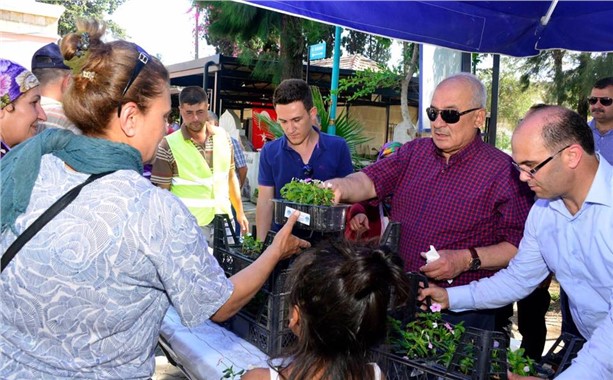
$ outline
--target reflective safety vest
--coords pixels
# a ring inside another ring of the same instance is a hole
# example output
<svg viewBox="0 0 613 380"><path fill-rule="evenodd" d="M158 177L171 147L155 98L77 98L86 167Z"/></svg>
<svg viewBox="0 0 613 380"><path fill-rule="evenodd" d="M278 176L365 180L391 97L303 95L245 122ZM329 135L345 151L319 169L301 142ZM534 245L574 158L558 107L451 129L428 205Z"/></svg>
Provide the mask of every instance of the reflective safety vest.
<svg viewBox="0 0 613 380"><path fill-rule="evenodd" d="M182 200L183 202L196 218L200 226L205 226L212 222L215 215L221 213L230 215L231 207L229 196L229 174L231 162L231 152L226 131L219 127L214 127L213 140L213 171L209 166L203 156L198 150L191 140L184 140L181 129L165 137L171 150L177 166L177 175L173 176L170 191Z"/></svg>

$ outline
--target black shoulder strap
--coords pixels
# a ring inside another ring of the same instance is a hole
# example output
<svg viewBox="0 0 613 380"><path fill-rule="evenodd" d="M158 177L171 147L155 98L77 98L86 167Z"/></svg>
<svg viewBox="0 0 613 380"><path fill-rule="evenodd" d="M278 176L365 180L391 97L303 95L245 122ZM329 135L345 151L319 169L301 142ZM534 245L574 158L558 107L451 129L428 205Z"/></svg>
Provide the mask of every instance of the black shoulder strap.
<svg viewBox="0 0 613 380"><path fill-rule="evenodd" d="M78 195L83 187L95 180L113 172L104 172L106 173L92 174L87 180L73 188L59 199L51 206L36 220L14 241L1 258L1 263L0 274L10 262L19 250L41 229L52 219L75 199Z"/></svg>

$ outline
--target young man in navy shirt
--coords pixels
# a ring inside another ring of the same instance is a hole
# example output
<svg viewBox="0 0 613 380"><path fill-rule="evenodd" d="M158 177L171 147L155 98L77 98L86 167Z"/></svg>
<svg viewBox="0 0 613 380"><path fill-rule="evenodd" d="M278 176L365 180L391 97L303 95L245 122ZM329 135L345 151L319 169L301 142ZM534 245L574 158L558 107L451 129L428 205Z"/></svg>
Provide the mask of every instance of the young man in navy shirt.
<svg viewBox="0 0 613 380"><path fill-rule="evenodd" d="M272 198L280 198L280 189L294 178L304 179L309 178L323 180L345 176L353 172L353 167L349 147L343 138L326 134L314 126L317 118L317 110L314 106L310 86L302 79L289 79L283 81L274 92L273 103L279 122L284 132L284 136L265 144L260 154L258 181L259 186L256 213L257 239L263 241L270 229L277 230L281 227L272 223L273 209Z"/></svg>

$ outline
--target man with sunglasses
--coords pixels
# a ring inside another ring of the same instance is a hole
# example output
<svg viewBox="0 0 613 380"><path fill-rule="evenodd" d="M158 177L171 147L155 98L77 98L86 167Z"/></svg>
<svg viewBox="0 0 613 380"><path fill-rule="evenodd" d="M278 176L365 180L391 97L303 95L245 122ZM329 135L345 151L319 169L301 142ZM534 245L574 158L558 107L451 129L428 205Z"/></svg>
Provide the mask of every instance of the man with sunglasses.
<svg viewBox="0 0 613 380"><path fill-rule="evenodd" d="M485 123L486 90L481 81L472 74L460 73L443 80L436 88L427 112L432 128L432 138L417 139L407 143L395 154L345 178L327 181L335 192L336 201L357 202L376 197L380 200L393 193L390 221L401 222L401 236L398 253L405 263L405 269L414 272L422 272L439 286L463 284L493 275L499 268L504 268L515 254L522 235L524 223L533 199L529 189L519 181L511 163L510 156L483 142L480 136L480 129ZM489 330L500 329L509 322L496 321L497 309L475 312L450 313L444 317L453 324L463 321L465 325ZM432 244L441 256L438 260L426 264L425 253Z"/></svg>
<svg viewBox="0 0 613 380"><path fill-rule="evenodd" d="M548 106L530 112L515 130L512 139L513 158L521 181L526 182L538 197L526 221L524 234L515 257L507 267L485 281L474 282L469 285L445 289L431 288L420 292L420 299L430 295L433 301L455 310L475 309L496 307L522 298L531 292L552 272L568 295L570 310L580 332L587 340L569 368L557 376L555 380L580 379L613 379L613 351L610 346L613 339L613 243L611 237L613 222L613 199L610 192L613 187L613 166L595 151L592 134L585 120L575 112L559 106ZM524 378L511 375L510 380Z"/></svg>
<svg viewBox="0 0 613 380"><path fill-rule="evenodd" d="M605 77L595 82L588 100L591 114L594 118L588 123L592 130L597 151L612 164L613 162L613 77Z"/></svg>

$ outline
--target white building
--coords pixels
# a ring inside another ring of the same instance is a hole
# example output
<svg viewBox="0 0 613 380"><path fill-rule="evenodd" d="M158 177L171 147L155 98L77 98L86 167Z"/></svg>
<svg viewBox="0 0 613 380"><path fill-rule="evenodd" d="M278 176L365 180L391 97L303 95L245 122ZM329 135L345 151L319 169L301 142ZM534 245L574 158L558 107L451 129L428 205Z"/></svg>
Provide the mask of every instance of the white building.
<svg viewBox="0 0 613 380"><path fill-rule="evenodd" d="M59 39L58 30L58 20L65 10L62 5L47 4L30 0L0 0L0 57L12 60L31 70L31 60L33 53L41 47L51 42L55 42Z"/></svg>

